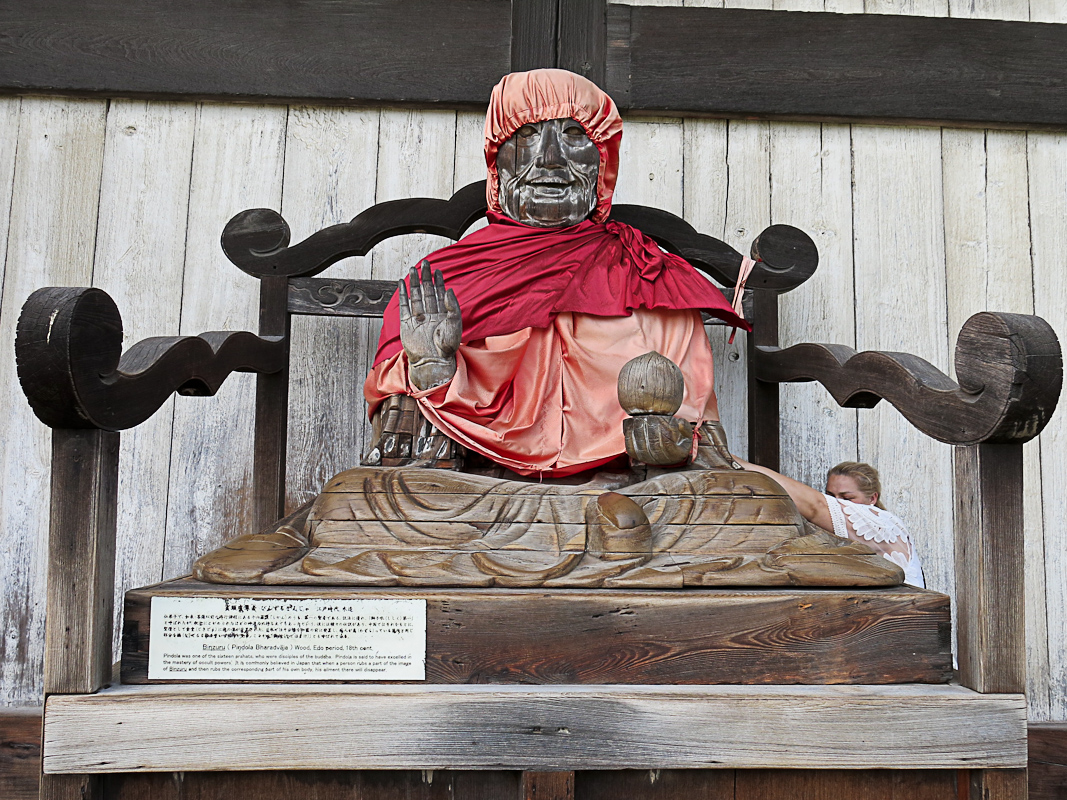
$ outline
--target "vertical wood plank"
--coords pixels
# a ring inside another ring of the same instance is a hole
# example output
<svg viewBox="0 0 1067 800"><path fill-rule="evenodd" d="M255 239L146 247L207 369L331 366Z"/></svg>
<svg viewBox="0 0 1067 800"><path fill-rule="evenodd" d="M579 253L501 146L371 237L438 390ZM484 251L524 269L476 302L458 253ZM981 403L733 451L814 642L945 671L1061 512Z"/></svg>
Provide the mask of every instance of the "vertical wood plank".
<svg viewBox="0 0 1067 800"><path fill-rule="evenodd" d="M1067 279L1063 267L1067 262L1067 238L1063 233L1063 222L1067 217L1067 135L1049 133L1027 133L1030 192L1029 202L1033 260L1035 313L1047 319L1063 342L1067 336ZM1067 469L1067 416L1058 412L1040 437L1044 518L1044 557L1049 668L1048 719L1067 720L1067 516L1062 513L1062 477Z"/></svg>
<svg viewBox="0 0 1067 800"><path fill-rule="evenodd" d="M556 67L556 56L558 17L559 13L558 0L512 0L511 71L525 71L540 68Z"/></svg>
<svg viewBox="0 0 1067 800"><path fill-rule="evenodd" d="M960 683L982 693L1019 692L1025 690L1025 612L1023 586L1022 449L1020 445L982 445L955 448L956 509L957 631Z"/></svg>
<svg viewBox="0 0 1067 800"><path fill-rule="evenodd" d="M453 192L473 182L486 179L486 165L484 153L484 132L485 114L480 112L457 112L456 129ZM466 233L471 233L484 227L489 223L483 218L472 225Z"/></svg>
<svg viewBox="0 0 1067 800"><path fill-rule="evenodd" d="M771 215L774 222L795 225L810 234L820 250L820 265L814 277L796 290L779 296L782 346L806 342L827 342L855 346L856 307L852 231L851 129L847 125L771 123ZM811 384L790 384L781 388L781 449L783 473L821 489L828 468L841 461L857 458L857 410L841 408L821 385Z"/></svg>
<svg viewBox="0 0 1067 800"><path fill-rule="evenodd" d="M217 240L226 221L239 211L253 207L280 208L286 115L285 108L204 104L197 110L192 159L181 325L183 335L209 330L257 330L259 281L239 271L223 256ZM196 558L238 534L250 532L255 526L252 477L254 409L254 375L231 376L214 398L180 398L176 401L164 563L164 578L185 574Z"/></svg>
<svg viewBox="0 0 1067 800"><path fill-rule="evenodd" d="M9 223L13 190L14 175L19 129L19 122L21 99L16 97L0 97L0 293L4 283Z"/></svg>
<svg viewBox="0 0 1067 800"><path fill-rule="evenodd" d="M452 194L456 136L456 113L448 111L408 110L382 110L377 165L377 187L375 202L415 197L447 198ZM447 238L425 234L413 234L385 240L372 251L372 278L382 280L397 280L429 253L450 243Z"/></svg>
<svg viewBox="0 0 1067 800"><path fill-rule="evenodd" d="M567 0L559 5L559 37L557 51L557 66L584 76L600 86L604 85L607 51L606 15L608 0Z"/></svg>
<svg viewBox="0 0 1067 800"><path fill-rule="evenodd" d="M103 800L102 783L100 776L78 775L41 775L40 800Z"/></svg>
<svg viewBox="0 0 1067 800"><path fill-rule="evenodd" d="M683 214L683 121L676 119L638 119L625 119L623 140L620 152L620 170L612 203L649 205L679 215Z"/></svg>
<svg viewBox="0 0 1067 800"><path fill-rule="evenodd" d="M575 794L575 775L574 771L546 772L524 771L522 775L522 800L574 800Z"/></svg>
<svg viewBox="0 0 1067 800"><path fill-rule="evenodd" d="M1028 535L1027 566L1043 561L1045 598L1044 620L1047 639L1048 696L1031 705L1031 719L1067 720L1067 556L1067 519L1061 510L1061 476L1067 468L1067 421L1062 412L1055 416L1039 440L1044 541L1038 543L1036 537ZM1034 275L1034 312L1049 321L1063 341L1067 338L1067 284L1062 266L1067 263L1067 238L1062 230L1067 215L1067 134L1029 133L1027 139L1031 247ZM1067 4L1062 0L1029 0L1029 19L1034 22L1067 23ZM1037 635L1034 628L1028 628L1028 647L1032 652L1035 644L1029 637ZM1028 605L1028 623L1041 612ZM1034 593L1028 588L1028 603ZM1039 648L1046 642L1040 641L1035 645ZM1026 481L1032 480L1028 471Z"/></svg>
<svg viewBox="0 0 1067 800"><path fill-rule="evenodd" d="M7 634L0 641L0 704L22 705L41 702L46 573L50 452L48 429L34 417L16 379L13 346L15 327L22 304L33 290L46 285L91 285L104 136L106 104L101 101L25 98L21 102L0 321L0 403L0 413L5 421L0 431L0 552L6 554L0 562L0 619Z"/></svg>
<svg viewBox="0 0 1067 800"><path fill-rule="evenodd" d="M948 370L948 336L947 332L940 131L909 128L895 129L857 125L853 127L855 274L858 348L912 353L930 361L941 370ZM884 402L875 409L859 413L859 456L875 465L882 474L886 506L903 518L914 535L929 588L951 593L953 571L951 449L921 434Z"/></svg>
<svg viewBox="0 0 1067 800"><path fill-rule="evenodd" d="M971 772L970 800L1024 800L1028 797L1027 774L1027 769L1017 770L975 770Z"/></svg>
<svg viewBox="0 0 1067 800"><path fill-rule="evenodd" d="M367 424L361 388L376 346L381 324L379 320L354 318L295 317L292 321L290 380L287 505L293 509L315 496L329 477L360 462ZM380 111L310 107L299 107L289 111L286 139L282 213L290 225L296 242L325 227L347 221L375 203ZM370 278L371 258L363 257L342 260L324 273L324 277Z"/></svg>
<svg viewBox="0 0 1067 800"><path fill-rule="evenodd" d="M743 254L749 254L752 240L770 224L770 125L765 122L729 121L727 125L726 154L727 180L726 215L722 239ZM717 362L729 367L733 373L723 377L744 381L745 390L734 389L736 396L730 403L745 407L744 423L736 433L727 426L729 409L724 409L724 402L720 398L720 409L732 447L750 458L756 455L748 448L751 440L753 420L749 415L748 356L747 352L748 336L738 333L733 345L728 344L730 329L720 326L717 337L713 335L713 349L718 357L718 346L722 348L724 357ZM777 337L777 313L772 311L774 319L764 316L757 309L754 328L773 326ZM721 337L721 344L715 341Z"/></svg>
<svg viewBox="0 0 1067 800"><path fill-rule="evenodd" d="M736 795L730 795L731 800L834 800L847 798L851 800L959 800L967 794L958 794L956 775L953 770L736 770Z"/></svg>
<svg viewBox="0 0 1067 800"><path fill-rule="evenodd" d="M700 232L723 239L726 225L729 176L728 151L728 121L687 119L683 123L683 217ZM721 420L732 451L743 458L748 457L747 358L745 333L739 333L730 344L731 329L720 326L708 326L707 330L714 354L715 384Z"/></svg>
<svg viewBox="0 0 1067 800"><path fill-rule="evenodd" d="M108 109L93 276L93 284L111 294L122 314L125 347L150 336L177 335L180 323L191 158L195 112L195 104L112 100ZM121 444L117 532L116 601L118 609L125 590L160 580L162 571L173 419L172 400L145 423L123 434ZM120 630L116 624L114 645L118 653Z"/></svg>
<svg viewBox="0 0 1067 800"><path fill-rule="evenodd" d="M1030 252L1026 134L1006 131L970 131L945 129L942 138L943 146L948 323L950 342L970 315L986 309L1026 314L1033 313L1033 274ZM1045 616L1044 549L1041 499L1040 440L1025 445L1024 500L1027 614L1028 686L1031 718L1046 719L1048 714L1048 652Z"/></svg>
<svg viewBox="0 0 1067 800"><path fill-rule="evenodd" d="M46 646L44 664L44 693L92 693L111 682L114 591L115 535L117 504L119 434L95 429L53 429L52 434L52 460L49 521Z"/></svg>

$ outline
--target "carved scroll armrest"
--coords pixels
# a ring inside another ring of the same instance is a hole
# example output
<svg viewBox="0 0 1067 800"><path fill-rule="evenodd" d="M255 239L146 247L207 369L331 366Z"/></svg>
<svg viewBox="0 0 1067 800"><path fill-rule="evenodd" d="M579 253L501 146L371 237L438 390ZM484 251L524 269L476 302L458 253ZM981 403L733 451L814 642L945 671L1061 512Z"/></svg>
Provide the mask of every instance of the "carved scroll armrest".
<svg viewBox="0 0 1067 800"><path fill-rule="evenodd" d="M246 332L213 332L192 336L146 338L122 354L122 319L110 295L96 288L49 287L37 290L28 298L18 321L15 348L19 380L35 414L52 428L95 428L116 431L134 427L149 418L174 393L204 396L213 395L232 372L275 373L285 368L288 358L288 341L283 337L262 337Z"/></svg>
<svg viewBox="0 0 1067 800"><path fill-rule="evenodd" d="M955 352L956 383L925 360L906 354L874 351L860 352L841 345L803 344L787 348L757 347L753 366L757 380L773 383L819 381L843 407L870 408L885 398L916 427L933 438L956 446L983 443L1022 443L1040 434L1056 408L1062 384L1062 358L1059 342L1051 326L1040 317L984 311L971 317L960 330Z"/></svg>

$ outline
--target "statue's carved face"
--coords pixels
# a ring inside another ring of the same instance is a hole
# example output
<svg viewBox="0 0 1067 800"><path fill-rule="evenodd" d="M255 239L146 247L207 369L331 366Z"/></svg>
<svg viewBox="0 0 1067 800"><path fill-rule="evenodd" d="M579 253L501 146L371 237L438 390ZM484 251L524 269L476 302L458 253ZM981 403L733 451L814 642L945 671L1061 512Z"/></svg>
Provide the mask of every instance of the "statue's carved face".
<svg viewBox="0 0 1067 800"><path fill-rule="evenodd" d="M577 224L589 216L596 204L596 190L599 167L599 151L580 125L572 119L555 119L523 125L500 147L497 156L500 207L508 217L525 224L540 227L565 227Z"/></svg>

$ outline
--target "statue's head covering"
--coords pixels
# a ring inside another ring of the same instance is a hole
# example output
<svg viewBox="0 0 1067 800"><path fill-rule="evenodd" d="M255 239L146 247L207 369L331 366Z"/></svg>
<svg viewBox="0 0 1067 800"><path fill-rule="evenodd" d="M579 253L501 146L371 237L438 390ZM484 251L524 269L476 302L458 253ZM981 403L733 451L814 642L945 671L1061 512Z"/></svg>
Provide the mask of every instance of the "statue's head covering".
<svg viewBox="0 0 1067 800"><path fill-rule="evenodd" d="M618 171L619 153L622 134L622 120L612 99L588 79L569 71L557 69L540 69L506 75L493 89L485 122L485 154L487 166L487 200L489 212L502 213L498 198L499 184L496 162L499 147L523 125L552 119L569 118L578 122L598 148L600 159L597 187L597 202L591 218L593 222L604 222L608 217Z"/></svg>

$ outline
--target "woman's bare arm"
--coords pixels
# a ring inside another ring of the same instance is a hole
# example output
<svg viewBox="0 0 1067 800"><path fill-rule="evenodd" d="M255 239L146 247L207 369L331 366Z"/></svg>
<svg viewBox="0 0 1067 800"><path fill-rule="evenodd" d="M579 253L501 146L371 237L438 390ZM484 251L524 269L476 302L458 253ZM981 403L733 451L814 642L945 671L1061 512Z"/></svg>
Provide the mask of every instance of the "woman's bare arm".
<svg viewBox="0 0 1067 800"><path fill-rule="evenodd" d="M746 461L735 456L735 458L745 469L761 473L773 479L784 488L797 507L801 514L805 519L821 528L830 532L834 531L833 523L826 502L824 494L810 486L785 476L775 471Z"/></svg>

